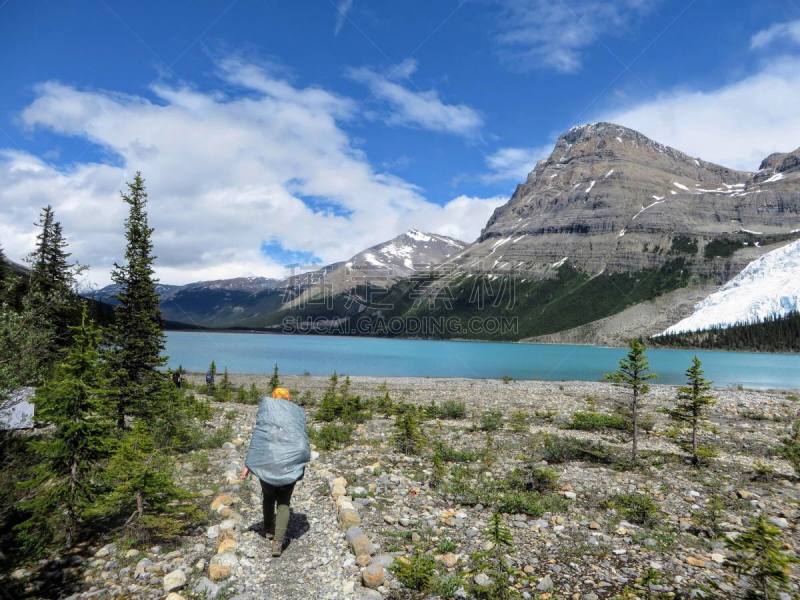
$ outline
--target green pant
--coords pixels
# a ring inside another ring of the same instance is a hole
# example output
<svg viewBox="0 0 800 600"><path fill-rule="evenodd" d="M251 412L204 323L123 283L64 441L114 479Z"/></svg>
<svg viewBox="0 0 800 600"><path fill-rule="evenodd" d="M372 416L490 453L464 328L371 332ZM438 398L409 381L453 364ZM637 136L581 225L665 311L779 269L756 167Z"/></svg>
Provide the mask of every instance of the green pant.
<svg viewBox="0 0 800 600"><path fill-rule="evenodd" d="M288 527L290 515L290 508L289 506L295 483L282 486L274 486L261 480L261 484L265 532L268 534L274 532L274 539L280 542L283 542ZM277 517L276 519L275 503L277 502Z"/></svg>

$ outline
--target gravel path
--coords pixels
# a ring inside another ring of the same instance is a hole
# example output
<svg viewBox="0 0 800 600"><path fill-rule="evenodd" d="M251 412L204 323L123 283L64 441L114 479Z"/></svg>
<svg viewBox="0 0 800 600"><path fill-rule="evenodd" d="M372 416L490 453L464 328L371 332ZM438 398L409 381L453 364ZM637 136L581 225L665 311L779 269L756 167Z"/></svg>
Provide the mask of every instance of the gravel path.
<svg viewBox="0 0 800 600"><path fill-rule="evenodd" d="M306 470L305 478L296 485L291 504L292 510L288 534L288 544L280 558L271 558L271 542L263 538L260 532L262 523L261 495L259 481L252 475L241 489L242 504L239 508L243 518L240 548L242 572L237 571L237 577L230 587L235 591L237 600L250 598L269 599L304 600L309 598L335 600L353 598L353 577L344 572L343 565L349 556L344 538L337 526L335 508L327 491L327 484L318 473L313 463ZM246 441L238 450L237 469L243 464L249 440L244 436ZM250 413L243 429L248 435L252 428L254 414Z"/></svg>

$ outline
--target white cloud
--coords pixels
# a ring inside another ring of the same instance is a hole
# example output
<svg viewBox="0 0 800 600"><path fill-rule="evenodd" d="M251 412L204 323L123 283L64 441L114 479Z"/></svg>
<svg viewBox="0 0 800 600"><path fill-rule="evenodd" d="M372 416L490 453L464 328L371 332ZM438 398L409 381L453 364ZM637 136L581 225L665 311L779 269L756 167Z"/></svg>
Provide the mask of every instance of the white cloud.
<svg viewBox="0 0 800 600"><path fill-rule="evenodd" d="M148 185L158 273L164 282L171 283L247 275L281 275L284 266L260 253L263 242L278 241L287 249L313 253L325 262L340 260L411 227L454 236L471 242L501 199L458 197L441 206L428 201L416 186L397 177L376 171L339 124L354 115L355 102L316 87L297 87L263 69L231 59L222 63L219 70L228 87L239 86L246 94L231 95L161 84L152 87L155 100L103 91L86 91L52 81L39 86L35 100L21 113L25 125L89 140L116 157L113 165L82 161L67 168L54 166L30 154L0 149L0 238L10 258L19 259L33 247L33 224L41 206L51 203L63 225L75 259L92 266L91 277L100 284L107 282L111 264L122 257L123 243L121 233L125 210L118 193L137 169L142 171ZM313 211L309 199L322 201L337 210Z"/></svg>
<svg viewBox="0 0 800 600"><path fill-rule="evenodd" d="M484 181L489 182L509 181L524 182L529 172L533 170L537 161L547 157L553 149L552 145L531 148L509 147L499 149L485 158L490 172L481 177Z"/></svg>
<svg viewBox="0 0 800 600"><path fill-rule="evenodd" d="M763 48L779 40L786 40L796 44L800 44L800 19L798 20L775 24L754 34L751 39L751 49L757 49Z"/></svg>
<svg viewBox="0 0 800 600"><path fill-rule="evenodd" d="M338 35L342 28L353 5L353 0L338 0L336 7L337 14L336 15L336 20L334 34Z"/></svg>
<svg viewBox="0 0 800 600"><path fill-rule="evenodd" d="M582 51L594 44L601 36L623 34L630 22L651 8L658 0L585 0L578 2L567 0L499 0L501 6L499 42L506 48L504 55L511 63L524 68L548 68L567 73L576 72L582 67Z"/></svg>
<svg viewBox="0 0 800 600"><path fill-rule="evenodd" d="M772 152L792 150L800 146L800 112L794 109L800 96L800 57L786 57L774 61L749 77L711 90L679 89L619 110L609 111L598 116L598 120L610 121L633 128L658 141L667 144L692 155L730 167L755 171L762 159Z"/></svg>
<svg viewBox="0 0 800 600"><path fill-rule="evenodd" d="M409 78L416 69L416 62L412 58L392 68L386 76L368 68L349 69L348 73L351 78L367 86L373 96L387 103L392 109L387 121L391 124L414 127L435 131L466 136L475 136L483 125L483 119L477 110L462 104L447 104L441 100L437 92L433 90L423 91L412 90L402 84L397 80Z"/></svg>

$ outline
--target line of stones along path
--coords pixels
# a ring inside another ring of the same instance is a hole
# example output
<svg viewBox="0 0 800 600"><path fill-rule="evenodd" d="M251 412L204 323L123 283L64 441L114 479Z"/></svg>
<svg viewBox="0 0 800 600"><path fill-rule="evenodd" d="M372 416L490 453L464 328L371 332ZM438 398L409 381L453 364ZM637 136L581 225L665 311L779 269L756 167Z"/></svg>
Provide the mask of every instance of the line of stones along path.
<svg viewBox="0 0 800 600"><path fill-rule="evenodd" d="M337 524L337 510L331 499L328 483L317 470L314 461L307 467L304 479L296 485L291 504L292 512L288 534L288 544L280 558L271 558L271 543L261 536L262 515L260 485L256 477L251 476L241 484L237 478L244 461L255 417L255 407L242 408L237 413L233 428L240 434L236 444L226 444L226 466L223 489L235 500L229 509L242 516L234 548L229 548L238 559L227 580L217 582L236 600L265 599L305 600L309 598L332 600L348 600L362 597L363 590L359 589L360 572L350 553L342 531Z"/></svg>

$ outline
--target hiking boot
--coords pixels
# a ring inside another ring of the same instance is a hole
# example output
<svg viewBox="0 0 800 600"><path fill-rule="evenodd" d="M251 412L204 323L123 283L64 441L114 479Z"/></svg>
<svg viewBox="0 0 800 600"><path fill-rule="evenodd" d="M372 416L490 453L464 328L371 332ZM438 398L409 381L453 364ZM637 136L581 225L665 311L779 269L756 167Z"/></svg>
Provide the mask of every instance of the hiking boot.
<svg viewBox="0 0 800 600"><path fill-rule="evenodd" d="M274 540L272 542L272 551L271 553L273 557L277 557L281 556L282 552L282 541Z"/></svg>

